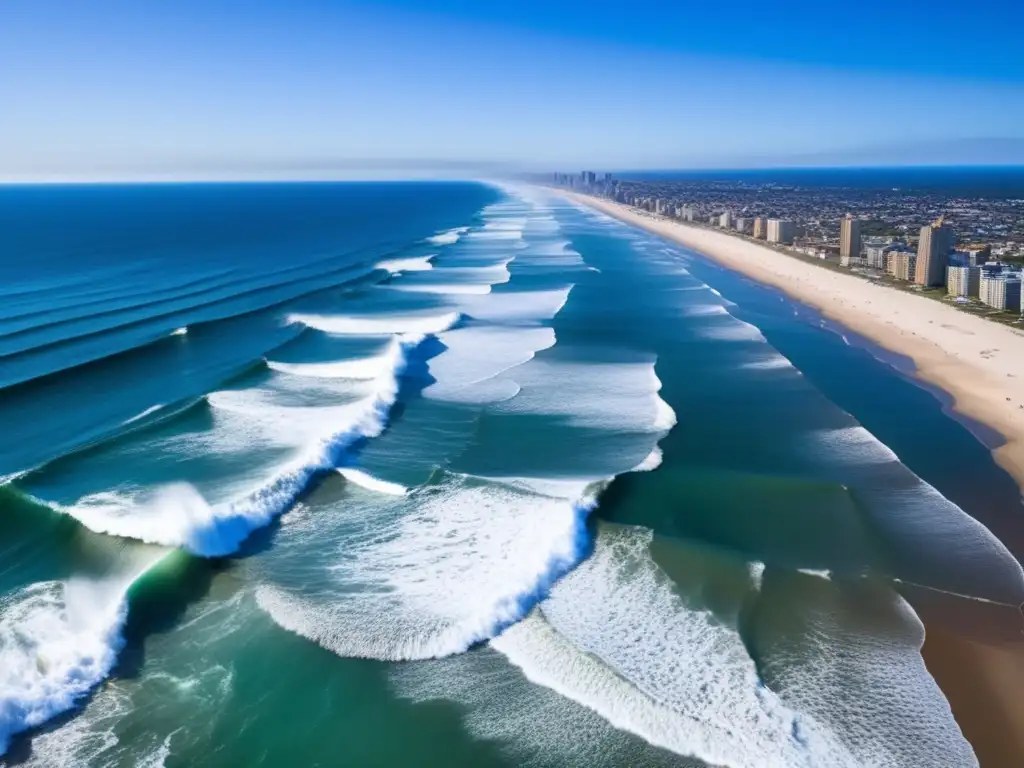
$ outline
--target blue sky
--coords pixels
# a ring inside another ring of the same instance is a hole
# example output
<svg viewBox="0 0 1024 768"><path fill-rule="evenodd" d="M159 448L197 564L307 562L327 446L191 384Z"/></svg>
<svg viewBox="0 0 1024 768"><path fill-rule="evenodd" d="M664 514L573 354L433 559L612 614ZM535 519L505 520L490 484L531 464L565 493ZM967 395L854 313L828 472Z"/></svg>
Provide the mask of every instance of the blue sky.
<svg viewBox="0 0 1024 768"><path fill-rule="evenodd" d="M481 172L494 168L639 168L1024 161L1024 3L989 0L962 3L864 0L858 3L644 2L394 0L387 2L164 0L3 0L0 4L0 178L302 178Z"/></svg>

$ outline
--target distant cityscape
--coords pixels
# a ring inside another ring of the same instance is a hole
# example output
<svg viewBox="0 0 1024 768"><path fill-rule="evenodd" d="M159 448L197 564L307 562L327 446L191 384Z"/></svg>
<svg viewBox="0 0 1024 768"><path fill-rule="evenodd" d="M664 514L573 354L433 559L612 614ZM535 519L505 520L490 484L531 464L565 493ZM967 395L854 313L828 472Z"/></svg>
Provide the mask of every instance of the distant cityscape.
<svg viewBox="0 0 1024 768"><path fill-rule="evenodd" d="M1024 198L965 196L954 192L886 190L851 187L818 187L719 179L617 179L611 174L586 171L577 174L557 173L545 180L559 187L603 197L661 216L761 241L789 254L820 261L824 265L855 271L868 278L948 299L966 309L1020 322L1024 266Z"/></svg>

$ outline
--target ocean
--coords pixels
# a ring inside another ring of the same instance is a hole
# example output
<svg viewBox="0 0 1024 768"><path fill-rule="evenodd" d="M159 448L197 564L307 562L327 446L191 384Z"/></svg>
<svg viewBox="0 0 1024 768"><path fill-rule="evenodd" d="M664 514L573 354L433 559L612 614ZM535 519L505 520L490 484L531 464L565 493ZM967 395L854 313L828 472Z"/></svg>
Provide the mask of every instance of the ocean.
<svg viewBox="0 0 1024 768"><path fill-rule="evenodd" d="M405 183L11 186L0 191L0 509L0 764L36 766L971 766L977 761L920 654L925 623L939 622L983 639L1015 631L1024 592L1019 490L989 453L994 436L953 416L946 398L915 380L907 365L782 296L696 254L538 189L514 184Z"/></svg>

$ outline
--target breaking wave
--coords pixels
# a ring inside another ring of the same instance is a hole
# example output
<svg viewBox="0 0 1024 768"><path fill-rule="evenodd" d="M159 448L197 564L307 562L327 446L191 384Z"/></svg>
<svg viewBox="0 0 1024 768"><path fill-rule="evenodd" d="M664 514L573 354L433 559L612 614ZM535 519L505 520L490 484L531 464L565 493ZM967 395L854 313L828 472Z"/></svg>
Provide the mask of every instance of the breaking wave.
<svg viewBox="0 0 1024 768"><path fill-rule="evenodd" d="M388 414L398 395L400 377L407 363L409 352L425 340L423 335L408 334L398 338L389 358L392 366L376 379L371 394L354 404L343 408L346 422L329 425L333 432L308 449L305 455L270 481L238 500L211 506L193 486L183 483L165 486L150 500L141 504L116 492L106 492L84 497L76 505L58 508L94 531L152 543L183 548L199 556L215 557L233 554L248 536L288 510L316 476L337 466L356 442L379 435L386 425Z"/></svg>
<svg viewBox="0 0 1024 768"><path fill-rule="evenodd" d="M432 261L434 255L427 256L393 259L380 261L375 266L376 269L384 269L394 274L405 272L429 271L433 268Z"/></svg>
<svg viewBox="0 0 1024 768"><path fill-rule="evenodd" d="M427 241L435 245L451 245L457 243L463 234L469 231L470 227L457 227L427 238Z"/></svg>
<svg viewBox="0 0 1024 768"><path fill-rule="evenodd" d="M7 752L11 737L72 708L110 673L124 644L122 633L127 617L127 594L133 583L165 555L158 553L136 569L120 576L101 579L73 578L66 581L37 582L0 597L0 756Z"/></svg>
<svg viewBox="0 0 1024 768"><path fill-rule="evenodd" d="M462 476L450 477L440 484L409 493L406 512L383 530L376 530L362 541L349 541L347 556L331 568L332 585L321 594L302 593L269 583L257 590L257 602L280 626L301 635L342 656L394 660L437 658L459 653L494 636L523 617L587 552L586 518L596 504L597 485L576 500L546 496ZM360 590L345 589L358 583Z"/></svg>
<svg viewBox="0 0 1024 768"><path fill-rule="evenodd" d="M441 314L377 314L364 316L344 315L318 315L296 314L288 316L288 322L302 324L329 334L350 335L423 334L436 334L452 328L460 319L459 312L448 312Z"/></svg>

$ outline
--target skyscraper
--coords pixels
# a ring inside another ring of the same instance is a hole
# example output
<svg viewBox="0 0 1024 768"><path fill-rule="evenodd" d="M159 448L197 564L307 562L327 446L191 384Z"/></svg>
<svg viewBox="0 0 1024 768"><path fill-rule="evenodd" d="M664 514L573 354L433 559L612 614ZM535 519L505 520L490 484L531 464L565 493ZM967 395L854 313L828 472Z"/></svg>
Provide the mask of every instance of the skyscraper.
<svg viewBox="0 0 1024 768"><path fill-rule="evenodd" d="M938 220L922 228L918 247L915 276L915 283L924 286L933 286L944 285L946 278L946 270L948 255L953 250L955 240L952 228L944 224L944 219L940 216Z"/></svg>
<svg viewBox="0 0 1024 768"><path fill-rule="evenodd" d="M767 240L774 243L789 244L793 243L795 232L795 225L793 221L776 219L768 219L767 224Z"/></svg>
<svg viewBox="0 0 1024 768"><path fill-rule="evenodd" d="M887 270L892 276L899 280L909 281L915 277L916 273L916 266L918 262L918 256L912 252L900 250L895 250L889 254Z"/></svg>
<svg viewBox="0 0 1024 768"><path fill-rule="evenodd" d="M991 244L980 243L982 244L970 244L963 247L962 250L967 256L968 266L979 266L988 262L991 258Z"/></svg>
<svg viewBox="0 0 1024 768"><path fill-rule="evenodd" d="M841 221L840 246L840 265L849 267L851 259L859 259L861 251L861 222L854 218L851 214L847 214Z"/></svg>
<svg viewBox="0 0 1024 768"><path fill-rule="evenodd" d="M979 295L981 271L980 267L964 266L952 266L948 268L947 287L947 293L952 296L977 298Z"/></svg>
<svg viewBox="0 0 1024 768"><path fill-rule="evenodd" d="M753 232L753 237L760 239L766 239L767 233L767 220L763 217L758 217L754 219Z"/></svg>
<svg viewBox="0 0 1024 768"><path fill-rule="evenodd" d="M1021 312L1021 278L1019 273L1000 273L998 274L982 275L980 279L979 296L982 302L997 309Z"/></svg>

